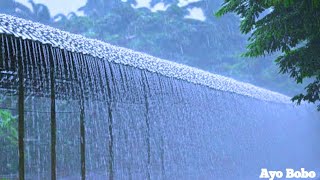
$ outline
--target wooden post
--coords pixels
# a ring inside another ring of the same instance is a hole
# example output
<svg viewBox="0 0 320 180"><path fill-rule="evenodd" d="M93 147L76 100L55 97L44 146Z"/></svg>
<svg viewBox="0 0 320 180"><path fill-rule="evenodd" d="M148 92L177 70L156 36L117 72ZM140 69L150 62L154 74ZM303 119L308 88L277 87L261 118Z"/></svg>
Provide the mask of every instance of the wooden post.
<svg viewBox="0 0 320 180"><path fill-rule="evenodd" d="M86 170L85 153L85 114L84 103L84 99L81 99L80 102L80 137L81 141L80 143L81 149L81 179L84 180L85 180L86 174L85 175ZM80 98L85 98L83 97L82 97Z"/></svg>
<svg viewBox="0 0 320 180"><path fill-rule="evenodd" d="M86 179L86 167L85 146L86 142L85 135L85 100L84 87L85 81L83 75L83 68L82 64L84 60L83 55L81 54L78 55L80 56L74 55L71 59L75 79L77 79L79 83L80 93L80 151L81 171L81 179L84 180ZM78 65L79 71L79 77L78 75L76 66ZM75 63L76 59L78 61Z"/></svg>
<svg viewBox="0 0 320 180"><path fill-rule="evenodd" d="M19 86L18 105L19 116L18 121L18 131L19 151L19 180L24 180L25 178L25 170L24 163L25 165L24 152L24 139L25 135L24 108L25 108L24 103L25 96L24 79L24 72L23 61L22 57L17 59L18 61L18 70Z"/></svg>
<svg viewBox="0 0 320 180"><path fill-rule="evenodd" d="M49 51L50 69L50 85L51 93L50 97L51 97L51 120L51 180L56 180L56 112L55 93L55 74L54 61L52 53L53 49L50 49Z"/></svg>

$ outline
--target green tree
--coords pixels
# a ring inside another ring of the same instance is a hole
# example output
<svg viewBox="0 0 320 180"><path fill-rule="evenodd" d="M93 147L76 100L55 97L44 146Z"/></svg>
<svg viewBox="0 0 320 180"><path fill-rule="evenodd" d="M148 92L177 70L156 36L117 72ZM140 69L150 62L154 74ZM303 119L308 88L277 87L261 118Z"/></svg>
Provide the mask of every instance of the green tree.
<svg viewBox="0 0 320 180"><path fill-rule="evenodd" d="M247 47L247 51L243 56L254 57L263 56L274 53L279 56L275 60L279 66L281 73L289 73L290 77L294 78L297 83L301 83L307 80L311 81L305 88L305 92L295 96L291 99L299 104L303 101L307 101L311 103L318 103L320 99L320 11L319 0L304 0L300 1L288 0L263 0L259 1L253 0L224 0L224 4L216 14L217 16L221 16L227 13L232 12L236 13L241 19L240 29L242 33L250 34L249 43ZM320 110L320 104L318 104L318 110Z"/></svg>
<svg viewBox="0 0 320 180"><path fill-rule="evenodd" d="M29 2L32 6L32 10L29 15L32 20L40 22L46 24L50 24L52 22L52 18L51 17L50 12L47 6L43 4L39 3L35 3L33 0L29 0Z"/></svg>
<svg viewBox="0 0 320 180"><path fill-rule="evenodd" d="M84 7L79 8L79 10L84 12L84 14L88 16L99 17L103 16L114 8L124 3L120 0L87 0L87 2Z"/></svg>
<svg viewBox="0 0 320 180"><path fill-rule="evenodd" d="M11 113L11 112L1 109L0 110L0 138L3 138L9 141L13 144L17 145L18 143L18 134L16 124L17 126L17 117L14 117Z"/></svg>
<svg viewBox="0 0 320 180"><path fill-rule="evenodd" d="M16 0L1 0L0 3L0 12L3 13L13 15L24 18L30 14L31 14L31 10L27 7L20 3L15 1Z"/></svg>
<svg viewBox="0 0 320 180"><path fill-rule="evenodd" d="M33 9L30 9L26 6L14 0L1 0L0 3L0 13L10 14L11 15L40 22L45 24L49 24L53 22L48 7L43 4L37 3L36 3L32 0L27 1L31 4L32 8Z"/></svg>

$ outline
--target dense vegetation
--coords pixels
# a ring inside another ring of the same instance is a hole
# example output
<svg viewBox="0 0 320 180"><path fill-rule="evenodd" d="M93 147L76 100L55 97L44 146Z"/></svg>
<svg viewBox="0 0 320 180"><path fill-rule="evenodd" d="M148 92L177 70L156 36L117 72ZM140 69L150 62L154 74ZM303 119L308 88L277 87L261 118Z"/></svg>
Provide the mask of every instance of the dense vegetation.
<svg viewBox="0 0 320 180"><path fill-rule="evenodd" d="M2 158L0 158L0 164L5 165L0 168L6 172L11 173L15 173L18 166L17 161L17 157L11 156L12 152L16 152L18 145L18 126L17 117L12 114L9 110L0 109L0 144L1 144L0 149L0 154L6 156ZM4 103L1 97L0 98L0 108L5 104L5 101ZM12 160L10 163L6 162L7 158L12 158Z"/></svg>
<svg viewBox="0 0 320 180"><path fill-rule="evenodd" d="M233 11L241 17L241 31L246 34L250 34L249 43L245 56L250 57L256 57L277 52L281 52L276 59L276 61L280 67L280 73L289 73L292 78L299 84L308 79L309 83L306 87L306 93L297 94L293 99L300 104L302 100L314 103L320 101L320 13L320 2L316 0L293 1L291 0L265 0L261 1L245 0L225 0L224 5L216 15L220 16ZM317 108L320 112L320 103Z"/></svg>

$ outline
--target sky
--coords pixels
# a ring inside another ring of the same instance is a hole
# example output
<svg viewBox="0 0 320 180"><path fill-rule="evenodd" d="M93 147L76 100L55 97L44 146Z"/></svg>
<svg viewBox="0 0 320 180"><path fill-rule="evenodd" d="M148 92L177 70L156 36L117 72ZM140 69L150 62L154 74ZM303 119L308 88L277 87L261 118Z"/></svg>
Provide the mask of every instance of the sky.
<svg viewBox="0 0 320 180"><path fill-rule="evenodd" d="M50 11L53 16L59 13L62 13L67 15L70 12L76 12L78 9L79 8L85 5L86 1L87 0L34 0L35 3L41 3L47 5ZM17 0L15 1L20 2L30 7L31 7L27 0Z"/></svg>
<svg viewBox="0 0 320 180"><path fill-rule="evenodd" d="M80 7L84 6L87 0L34 0L35 3L42 3L48 6L48 7L50 11L53 16L57 14L61 13L66 15L71 12L75 12L79 15L81 15L81 12L76 12ZM151 0L135 0L137 1L137 5L133 7L137 8L142 7L146 7L150 9L154 12L160 10L164 10L169 6L165 6L163 3L159 3L153 7L150 7L150 4ZM189 9L190 14L185 18L188 18L202 20L202 21L206 19L205 18L203 11L199 8L192 8L194 9ZM179 0L179 6L184 6L191 2L196 2L201 0ZM30 7L31 7L27 0L17 0L15 1L20 2Z"/></svg>

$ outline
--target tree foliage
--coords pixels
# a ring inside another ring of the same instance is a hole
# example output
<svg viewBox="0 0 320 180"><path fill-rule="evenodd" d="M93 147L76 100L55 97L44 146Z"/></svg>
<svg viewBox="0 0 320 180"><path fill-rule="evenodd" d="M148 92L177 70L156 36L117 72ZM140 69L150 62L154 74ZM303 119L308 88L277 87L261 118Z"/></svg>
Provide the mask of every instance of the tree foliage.
<svg viewBox="0 0 320 180"><path fill-rule="evenodd" d="M260 1L248 0L225 0L223 6L215 15L221 16L232 11L241 17L241 24L240 28L242 33L250 34L249 43L247 47L247 52L243 54L248 57L256 57L274 53L280 54L275 60L279 66L281 73L289 73L290 77L294 78L297 83L301 83L307 80L311 81L305 88L306 92L297 95L291 99L299 104L304 101L315 103L320 101L320 12L319 0L305 0L301 1L287 0L264 0ZM317 108L320 110L320 103Z"/></svg>
<svg viewBox="0 0 320 180"><path fill-rule="evenodd" d="M33 0L29 0L30 6L31 4L32 9L29 9L28 7L21 3L17 2L14 0L1 0L0 3L0 12L3 13L8 14L27 19L31 19L31 20L40 22L45 24L49 24L53 22L51 17L50 12L47 6L43 4L39 3L35 3Z"/></svg>
<svg viewBox="0 0 320 180"><path fill-rule="evenodd" d="M18 143L18 134L16 126L17 126L17 118L12 115L11 112L10 112L6 110L0 109L0 135L1 139L3 137L10 142L15 145L19 144Z"/></svg>

